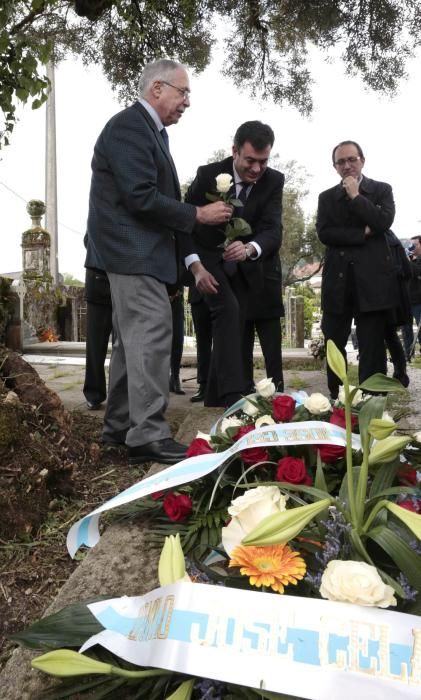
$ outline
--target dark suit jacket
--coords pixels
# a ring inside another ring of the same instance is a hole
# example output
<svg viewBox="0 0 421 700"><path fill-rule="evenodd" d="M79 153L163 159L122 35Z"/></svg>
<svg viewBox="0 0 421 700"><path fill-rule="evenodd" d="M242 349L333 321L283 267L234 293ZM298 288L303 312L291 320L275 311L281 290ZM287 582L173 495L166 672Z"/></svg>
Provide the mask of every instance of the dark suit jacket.
<svg viewBox="0 0 421 700"><path fill-rule="evenodd" d="M121 274L143 274L152 276L164 282L173 283L177 277L177 269L175 237L188 238L193 228L196 216L195 207L180 202L181 194L175 166L151 117L139 102L115 115L105 126L96 143L92 163L92 175L88 221L88 235L101 258L105 271Z"/></svg>
<svg viewBox="0 0 421 700"><path fill-rule="evenodd" d="M319 197L316 227L320 240L327 246L322 279L322 306L324 310L334 313L342 313L352 269L359 309L363 312L378 311L395 307L398 292L396 275L390 250L386 238L386 233L392 224L395 212L392 190L389 184L363 177L360 187L360 193L353 201L347 196L343 187L338 185L321 193ZM365 236L365 226L370 226L373 235Z"/></svg>
<svg viewBox="0 0 421 700"><path fill-rule="evenodd" d="M239 239L245 243L249 241L255 241L261 246L262 254L259 260L239 263L239 267L246 278L249 286L262 285L263 279L262 260L277 256L282 240L282 194L284 182L283 174L268 167L263 175L252 188L241 215L250 225L252 229L252 235ZM195 179L187 191L185 201L200 206L210 203L205 193L216 193L216 176L222 173L229 173L233 177L233 160L231 156L222 161L199 167ZM193 232L194 251L198 253L205 267L211 269L222 260L223 249L217 246L225 241L224 227L196 225Z"/></svg>

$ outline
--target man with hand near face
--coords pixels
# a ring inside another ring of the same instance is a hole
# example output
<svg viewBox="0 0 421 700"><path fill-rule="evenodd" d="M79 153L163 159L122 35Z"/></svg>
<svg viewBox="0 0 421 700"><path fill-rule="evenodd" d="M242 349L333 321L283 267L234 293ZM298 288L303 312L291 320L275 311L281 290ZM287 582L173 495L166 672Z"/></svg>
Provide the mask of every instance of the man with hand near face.
<svg viewBox="0 0 421 700"><path fill-rule="evenodd" d="M177 245L189 249L190 235L195 224L218 225L231 216L231 207L220 201L200 207L182 203L178 177L170 152L166 127L177 123L190 104L190 90L188 73L181 64L168 60L160 60L145 66L139 82L139 100L112 118L101 132L94 149L88 220L88 235L99 255L110 282L115 338L110 365L109 393L104 421L103 442L110 445L127 444L130 464L154 461L172 465L185 457L186 447L173 440L164 416L169 397L169 377L172 330L171 309L166 286L177 282Z"/></svg>
<svg viewBox="0 0 421 700"><path fill-rule="evenodd" d="M359 351L359 379L360 383L377 372L386 374L385 328L398 299L397 279L385 234L393 223L395 210L391 186L362 176L365 159L361 147L354 141L343 141L334 148L332 155L333 165L341 180L335 187L320 193L316 225L319 238L327 246L322 279L322 330L326 340L331 339L346 358L345 348L351 330L352 318L355 320ZM328 368L328 385L332 399L338 396L339 378Z"/></svg>
<svg viewBox="0 0 421 700"><path fill-rule="evenodd" d="M231 157L218 162L199 167L197 174L186 195L185 201L198 206L204 205L207 201L207 193L216 193L216 176L223 174L230 175L233 182L231 195L243 201L243 207L234 211L233 216L243 218L251 226L251 234L232 241L224 251L225 226L205 225L198 222L194 228L193 237L196 255L187 257L186 264L194 275L196 286L209 308L212 320L212 353L204 400L206 406L230 406L248 391L243 359L243 336L248 290L252 289L256 292L263 287L263 260L275 260L281 243L283 174L268 167L268 161L275 137L271 128L259 121L249 121L241 125L236 132Z"/></svg>

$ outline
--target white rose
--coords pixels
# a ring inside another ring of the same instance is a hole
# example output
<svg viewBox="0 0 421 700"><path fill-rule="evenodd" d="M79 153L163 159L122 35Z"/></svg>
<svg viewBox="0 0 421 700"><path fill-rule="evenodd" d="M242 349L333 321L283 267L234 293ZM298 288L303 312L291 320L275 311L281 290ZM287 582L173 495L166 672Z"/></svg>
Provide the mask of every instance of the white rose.
<svg viewBox="0 0 421 700"><path fill-rule="evenodd" d="M198 431L196 435L196 439L202 439L209 443L210 443L211 439L211 435L203 433L204 432Z"/></svg>
<svg viewBox="0 0 421 700"><path fill-rule="evenodd" d="M271 396L276 392L276 388L271 378L265 378L256 383L256 390L258 394L263 397L267 398Z"/></svg>
<svg viewBox="0 0 421 700"><path fill-rule="evenodd" d="M365 399L361 390L358 389L355 394L352 401L352 405L354 407L360 403ZM338 401L344 405L345 403L345 390L342 384L339 388ZM352 385L349 385L349 392L353 391L356 387Z"/></svg>
<svg viewBox="0 0 421 700"><path fill-rule="evenodd" d="M328 564L322 576L320 593L323 597L333 601L347 602L363 606L372 606L384 608L397 605L393 588L383 582L376 568L364 562L332 560Z"/></svg>
<svg viewBox="0 0 421 700"><path fill-rule="evenodd" d="M413 437L416 441L421 443L421 431L419 431L415 433L414 432Z"/></svg>
<svg viewBox="0 0 421 700"><path fill-rule="evenodd" d="M270 415L263 415L256 420L255 424L255 428L257 428L261 427L265 425L271 425L276 423Z"/></svg>
<svg viewBox="0 0 421 700"><path fill-rule="evenodd" d="M332 408L329 399L320 393L313 393L304 400L304 405L307 410L314 415L319 415L331 410Z"/></svg>
<svg viewBox="0 0 421 700"><path fill-rule="evenodd" d="M233 501L228 509L232 519L227 527L222 528L222 542L225 549L229 555L241 542L244 537L250 532L267 516L280 512L285 511L286 507L287 496L284 496L276 486L262 486L248 490L244 495L237 498Z"/></svg>
<svg viewBox="0 0 421 700"><path fill-rule="evenodd" d="M221 423L220 428L221 433L225 433L228 428L233 427L241 427L243 424L241 420L237 418L233 417L227 417L229 418L224 418Z"/></svg>
<svg viewBox="0 0 421 700"><path fill-rule="evenodd" d="M226 173L220 173L216 178L216 188L218 192L223 193L227 193L233 185L232 176Z"/></svg>
<svg viewBox="0 0 421 700"><path fill-rule="evenodd" d="M253 403L248 400L247 399L241 409L245 414L251 417L257 414L259 411L258 407L256 407Z"/></svg>

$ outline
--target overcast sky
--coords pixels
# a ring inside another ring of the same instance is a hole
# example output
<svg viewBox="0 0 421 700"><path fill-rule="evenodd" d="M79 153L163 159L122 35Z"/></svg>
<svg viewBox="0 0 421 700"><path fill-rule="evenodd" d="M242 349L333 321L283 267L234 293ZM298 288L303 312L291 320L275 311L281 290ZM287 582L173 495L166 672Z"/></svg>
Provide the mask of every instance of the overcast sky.
<svg viewBox="0 0 421 700"><path fill-rule="evenodd" d="M232 83L221 78L214 64L200 76L191 78L192 95L191 106L179 123L169 129L170 145L181 182L193 176L198 166L206 162L217 149L230 149L234 132L239 124L250 119L259 119L272 125L276 138L273 153L279 154L281 161L294 159L308 170L308 195L305 205L308 216L316 210L318 192L335 184L337 177L330 161L332 147L341 140L350 139L360 142L366 155L365 175L391 183L394 191L397 211L393 229L402 239L421 232L421 209L419 157L421 53L408 64L409 80L402 83L399 95L391 101L364 90L359 79L346 77L339 60L327 64L314 51L312 65L314 80L314 114L308 119L301 117L296 110L251 100L248 94L239 92ZM76 61L66 61L56 71L57 168L58 172L59 270L83 279L84 248L83 237L86 222L90 177L90 164L94 143L105 122L121 107L98 69L86 69ZM0 273L21 270L21 233L31 225L25 209L25 201L35 198L44 200L45 107L35 111L27 107L19 109L20 119L12 136L12 144L0 152L0 205L3 246L0 264Z"/></svg>

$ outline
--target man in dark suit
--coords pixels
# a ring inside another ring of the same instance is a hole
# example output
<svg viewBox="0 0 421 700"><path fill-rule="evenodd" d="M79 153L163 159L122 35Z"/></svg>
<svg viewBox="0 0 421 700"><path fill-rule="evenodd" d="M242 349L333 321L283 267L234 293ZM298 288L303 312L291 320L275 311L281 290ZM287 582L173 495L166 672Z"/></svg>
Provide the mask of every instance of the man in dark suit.
<svg viewBox="0 0 421 700"><path fill-rule="evenodd" d="M207 193L216 193L216 176L223 174L229 174L233 180L232 195L243 201L243 208L234 212L234 216L244 218L251 226L251 235L232 241L224 251L225 228L198 224L194 229L193 238L198 259L187 258L186 262L195 277L196 284L211 312L213 343L209 375L206 387L205 406L229 406L247 392L243 358L243 335L248 289L259 290L263 285L262 261L268 257L278 253L281 240L282 195L284 180L283 174L268 167L268 161L274 140L274 134L270 127L258 121L251 121L241 125L235 134L232 157L199 168L195 179L188 190L184 201L201 206L207 201Z"/></svg>
<svg viewBox="0 0 421 700"><path fill-rule="evenodd" d="M344 356L353 317L355 321L359 350L359 382L378 372L386 374L385 330L392 309L396 306L398 295L397 278L386 237L386 233L393 223L395 210L391 185L364 177L362 171L365 161L361 147L353 141L343 141L334 148L332 155L333 165L341 179L338 185L321 193L319 197L317 219L317 230L319 238L327 246L322 279L322 330L326 340L332 339ZM340 380L328 367L328 385L332 398L337 398Z"/></svg>
<svg viewBox="0 0 421 700"><path fill-rule="evenodd" d="M191 402L195 403L204 401L211 360L212 342L212 321L209 308L194 283L189 285L188 300L191 307L191 312L196 340L197 370L197 376L198 390L190 399Z"/></svg>
<svg viewBox="0 0 421 700"><path fill-rule="evenodd" d="M108 401L104 420L103 441L109 444L125 443L128 447L130 464L138 464L153 460L170 465L185 457L186 447L170 439L170 430L164 416L169 396L169 369L172 329L171 309L166 284L175 284L177 277L176 237L183 250L188 250L190 235L196 221L201 224L219 224L230 217L232 208L220 201L200 207L180 202L181 194L175 166L171 157L165 127L177 123L188 106L190 93L188 74L182 65L168 60L160 60L146 66L139 80L140 100L116 115L107 123L96 142L93 159L88 221L88 234L101 258L110 283L113 311L113 327L116 335L111 359Z"/></svg>
<svg viewBox="0 0 421 700"><path fill-rule="evenodd" d="M253 355L255 335L257 332L265 364L266 375L272 379L278 391L283 391L284 387L282 363L282 342L281 319L284 315L284 308L282 298L282 274L281 263L278 250L262 261L263 275L263 288L259 290L250 289L247 301L247 310L244 334L244 357L246 377L246 387L247 393L252 393L254 389L253 368Z"/></svg>
<svg viewBox="0 0 421 700"><path fill-rule="evenodd" d="M103 268L103 264L92 242L85 234L84 243L87 250L85 265L86 269L85 282L86 314L86 352L85 377L83 390L88 410L98 410L107 397L105 367L104 367L108 348L108 344L112 330L112 307L110 287L108 278Z"/></svg>

